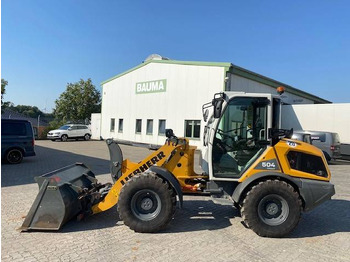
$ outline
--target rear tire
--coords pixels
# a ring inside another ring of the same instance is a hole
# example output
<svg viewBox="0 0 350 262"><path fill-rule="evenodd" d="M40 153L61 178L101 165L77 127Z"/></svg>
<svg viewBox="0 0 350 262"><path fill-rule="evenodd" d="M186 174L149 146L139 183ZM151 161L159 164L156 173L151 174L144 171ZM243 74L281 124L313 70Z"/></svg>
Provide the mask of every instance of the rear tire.
<svg viewBox="0 0 350 262"><path fill-rule="evenodd" d="M23 154L21 150L19 149L12 149L8 151L6 155L6 161L10 164L18 164L22 162L23 158Z"/></svg>
<svg viewBox="0 0 350 262"><path fill-rule="evenodd" d="M89 134L85 134L84 137L85 142L86 141L90 140L90 135Z"/></svg>
<svg viewBox="0 0 350 262"><path fill-rule="evenodd" d="M251 228L254 232L260 236L267 237L281 237L286 235L292 231L297 225L300 219L302 202L298 194L291 185L283 181L275 180L266 180L252 187L245 197L241 211L243 220L247 227Z"/></svg>
<svg viewBox="0 0 350 262"><path fill-rule="evenodd" d="M62 143L63 142L67 142L68 138L68 136L66 135L62 135L61 138Z"/></svg>
<svg viewBox="0 0 350 262"><path fill-rule="evenodd" d="M176 206L176 196L173 190L166 180L165 181L154 173L150 172L143 173L133 176L123 187L120 193L118 204L118 212L120 217L128 227L136 232L148 233L157 232L165 228L172 218L175 212Z"/></svg>

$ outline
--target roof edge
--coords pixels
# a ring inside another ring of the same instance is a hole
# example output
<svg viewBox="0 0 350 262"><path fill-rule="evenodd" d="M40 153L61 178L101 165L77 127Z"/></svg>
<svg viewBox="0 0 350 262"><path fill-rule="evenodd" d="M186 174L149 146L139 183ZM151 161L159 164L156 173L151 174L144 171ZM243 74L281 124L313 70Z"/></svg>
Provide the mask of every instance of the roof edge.
<svg viewBox="0 0 350 262"><path fill-rule="evenodd" d="M126 74L136 70L151 63L175 64L180 65L190 65L205 66L222 67L227 68L232 66L232 63L224 62L214 62L188 61L168 60L148 60L150 61L145 61L138 65L130 69L112 77L100 83L100 85L103 85L109 82Z"/></svg>
<svg viewBox="0 0 350 262"><path fill-rule="evenodd" d="M318 103L332 103L331 101L324 99L312 94L306 92L291 86L281 82L256 73L241 67L234 65L232 65L232 70L228 71L239 76L247 78L267 85L274 87L282 86L285 87L286 91L292 94L298 95L309 99L314 101Z"/></svg>
<svg viewBox="0 0 350 262"><path fill-rule="evenodd" d="M101 86L111 81L129 73L138 69L151 63L173 64L182 65L189 65L206 66L221 67L225 68L225 71L265 84L274 87L282 86L286 88L286 91L292 94L298 95L314 101L317 103L332 103L331 101L324 99L301 90L268 77L259 74L228 62L214 62L190 61L168 60L151 60L147 61L144 61L140 64L130 69L101 82Z"/></svg>

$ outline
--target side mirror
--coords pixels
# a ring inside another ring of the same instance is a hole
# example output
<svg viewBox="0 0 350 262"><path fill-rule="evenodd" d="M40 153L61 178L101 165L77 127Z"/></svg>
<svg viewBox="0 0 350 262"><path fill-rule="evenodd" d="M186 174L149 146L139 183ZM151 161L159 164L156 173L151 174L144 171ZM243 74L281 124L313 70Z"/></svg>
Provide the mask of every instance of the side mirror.
<svg viewBox="0 0 350 262"><path fill-rule="evenodd" d="M221 117L222 105L224 101L223 99L215 99L215 97L212 101L212 103L214 108L214 112L213 113L215 119L216 117L216 119Z"/></svg>
<svg viewBox="0 0 350 262"><path fill-rule="evenodd" d="M72 130L71 126L69 129L68 127L68 131L71 131Z"/></svg>

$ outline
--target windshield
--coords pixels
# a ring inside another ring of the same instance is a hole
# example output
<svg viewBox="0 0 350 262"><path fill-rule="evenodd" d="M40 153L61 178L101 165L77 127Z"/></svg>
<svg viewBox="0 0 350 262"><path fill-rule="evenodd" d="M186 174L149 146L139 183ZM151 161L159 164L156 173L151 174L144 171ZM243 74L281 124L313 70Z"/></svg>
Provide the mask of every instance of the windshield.
<svg viewBox="0 0 350 262"><path fill-rule="evenodd" d="M71 127L68 125L63 125L65 126L61 126L61 127L57 129L62 130L69 130L67 129Z"/></svg>

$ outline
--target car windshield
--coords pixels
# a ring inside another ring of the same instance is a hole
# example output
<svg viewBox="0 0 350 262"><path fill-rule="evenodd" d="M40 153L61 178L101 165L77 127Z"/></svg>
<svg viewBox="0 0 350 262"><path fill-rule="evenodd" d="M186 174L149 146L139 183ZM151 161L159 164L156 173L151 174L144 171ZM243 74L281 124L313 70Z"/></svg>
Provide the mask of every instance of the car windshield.
<svg viewBox="0 0 350 262"><path fill-rule="evenodd" d="M63 125L65 126L61 126L61 127L57 129L62 130L69 130L67 129L71 127L68 125Z"/></svg>

